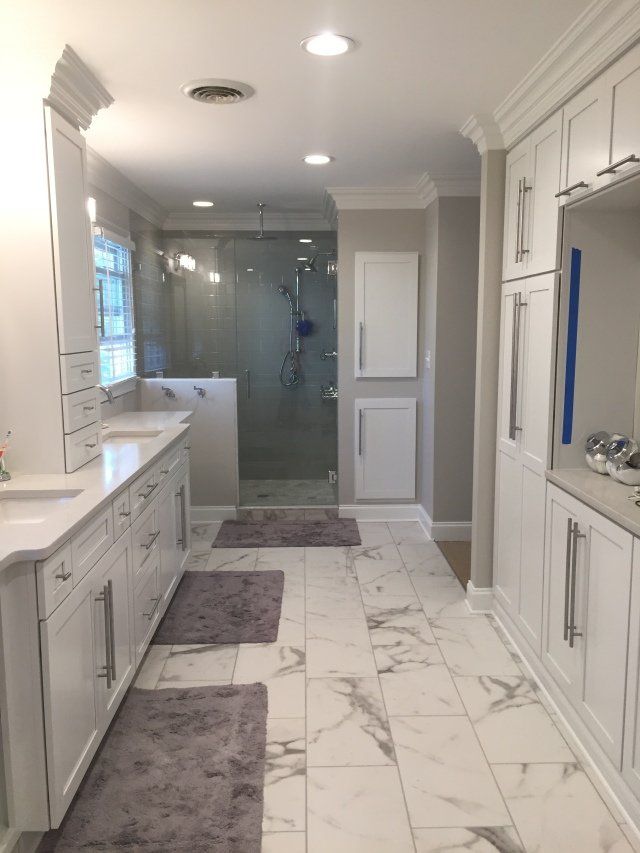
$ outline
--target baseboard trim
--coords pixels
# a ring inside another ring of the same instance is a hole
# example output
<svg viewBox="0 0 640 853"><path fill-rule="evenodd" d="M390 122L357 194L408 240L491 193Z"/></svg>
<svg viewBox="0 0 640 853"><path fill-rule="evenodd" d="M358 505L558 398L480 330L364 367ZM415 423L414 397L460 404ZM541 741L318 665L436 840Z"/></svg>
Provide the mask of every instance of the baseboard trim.
<svg viewBox="0 0 640 853"><path fill-rule="evenodd" d="M210 523L225 520L235 520L237 517L237 508L234 506L191 506L191 519L192 523Z"/></svg>
<svg viewBox="0 0 640 853"><path fill-rule="evenodd" d="M431 537L436 541L471 541L471 522L431 522Z"/></svg>
<svg viewBox="0 0 640 853"><path fill-rule="evenodd" d="M8 828L4 832L0 838L0 853L35 853L43 837L43 833L39 832L22 832L16 829Z"/></svg>
<svg viewBox="0 0 640 853"><path fill-rule="evenodd" d="M493 608L493 602L494 600L492 587L482 588L475 587L471 579L467 585L466 595L467 605L471 611L480 613L491 612Z"/></svg>
<svg viewBox="0 0 640 853"><path fill-rule="evenodd" d="M422 507L418 504L397 504L361 505L339 505L339 518L350 518L362 521L388 521L405 520L420 521L419 512Z"/></svg>

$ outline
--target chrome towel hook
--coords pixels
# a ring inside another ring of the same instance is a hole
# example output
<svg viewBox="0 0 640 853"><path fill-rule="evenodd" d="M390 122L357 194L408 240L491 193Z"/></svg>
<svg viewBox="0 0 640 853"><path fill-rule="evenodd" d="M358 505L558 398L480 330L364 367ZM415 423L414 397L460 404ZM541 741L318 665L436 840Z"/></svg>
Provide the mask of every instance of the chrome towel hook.
<svg viewBox="0 0 640 853"><path fill-rule="evenodd" d="M206 391L204 388L194 385L194 389L197 393L199 397L204 398L206 397Z"/></svg>

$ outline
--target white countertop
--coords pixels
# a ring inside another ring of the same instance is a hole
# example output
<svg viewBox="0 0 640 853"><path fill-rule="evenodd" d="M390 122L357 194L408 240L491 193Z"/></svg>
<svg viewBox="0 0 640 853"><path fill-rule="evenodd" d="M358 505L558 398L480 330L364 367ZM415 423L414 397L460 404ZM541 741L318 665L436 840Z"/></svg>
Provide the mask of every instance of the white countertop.
<svg viewBox="0 0 640 853"><path fill-rule="evenodd" d="M561 488L633 534L640 537L640 507L636 506L634 501L628 499L634 491L633 487L616 482L606 475L602 475L585 468L583 469L555 469L546 471L547 480Z"/></svg>
<svg viewBox="0 0 640 853"><path fill-rule="evenodd" d="M32 523L11 523L0 520L0 571L17 561L44 559L55 551L94 513L108 504L119 490L132 482L142 469L152 463L175 441L187 432L189 424L184 422L192 413L188 411L172 412L129 412L108 419L108 427L104 432L105 438L114 433L160 430L161 434L150 439L132 436L130 440L104 445L102 455L72 474L16 474L11 481L0 483L0 498L10 492L82 490L77 496L51 509L43 520ZM6 458L10 470L10 449Z"/></svg>

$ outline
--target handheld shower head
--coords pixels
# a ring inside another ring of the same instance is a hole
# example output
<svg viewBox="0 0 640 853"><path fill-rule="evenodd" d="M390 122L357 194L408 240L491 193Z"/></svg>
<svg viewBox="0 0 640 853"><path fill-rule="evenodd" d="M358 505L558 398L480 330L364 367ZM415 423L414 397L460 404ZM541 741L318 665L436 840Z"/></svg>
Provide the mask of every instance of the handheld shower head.
<svg viewBox="0 0 640 853"><path fill-rule="evenodd" d="M286 287L282 286L278 286L278 292L284 295L288 299L291 310L293 310L293 303L291 295Z"/></svg>

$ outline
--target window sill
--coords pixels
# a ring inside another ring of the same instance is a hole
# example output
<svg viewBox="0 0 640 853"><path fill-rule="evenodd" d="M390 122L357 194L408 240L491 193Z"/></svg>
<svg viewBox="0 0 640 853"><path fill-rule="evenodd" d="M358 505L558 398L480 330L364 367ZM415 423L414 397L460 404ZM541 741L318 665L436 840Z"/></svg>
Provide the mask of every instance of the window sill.
<svg viewBox="0 0 640 853"><path fill-rule="evenodd" d="M136 375L113 383L111 385L107 386L112 393L115 399L135 390L137 386L138 378Z"/></svg>

